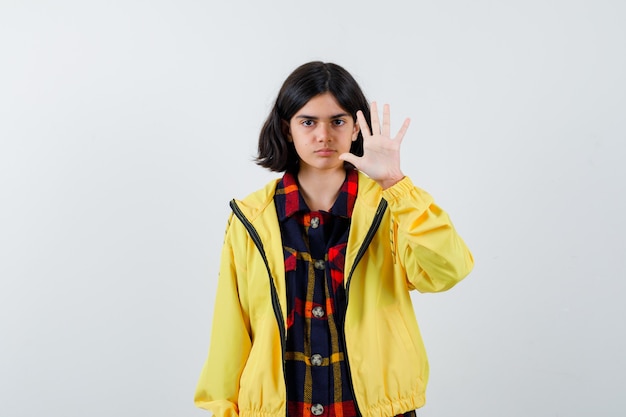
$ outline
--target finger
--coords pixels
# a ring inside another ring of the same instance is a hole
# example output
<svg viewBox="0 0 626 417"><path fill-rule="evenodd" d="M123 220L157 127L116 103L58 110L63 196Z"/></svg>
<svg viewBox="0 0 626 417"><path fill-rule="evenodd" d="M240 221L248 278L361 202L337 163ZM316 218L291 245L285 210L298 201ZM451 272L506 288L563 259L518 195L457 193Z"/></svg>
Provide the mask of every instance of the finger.
<svg viewBox="0 0 626 417"><path fill-rule="evenodd" d="M371 117L372 131L372 135L375 135L380 134L380 124L377 106L377 104L374 100L371 105L371 112L370 110Z"/></svg>
<svg viewBox="0 0 626 417"><path fill-rule="evenodd" d="M360 110L358 111L357 112L357 121L359 125L361 131L364 138L367 136L367 137L371 136L371 132L364 115L362 111Z"/></svg>
<svg viewBox="0 0 626 417"><path fill-rule="evenodd" d="M385 104L383 108L383 120L382 135L386 137L391 138L390 129L390 108L389 104Z"/></svg>
<svg viewBox="0 0 626 417"><path fill-rule="evenodd" d="M410 124L410 118L406 118L403 124L394 139L396 142L401 143L407 131Z"/></svg>
<svg viewBox="0 0 626 417"><path fill-rule="evenodd" d="M353 165L358 169L359 169L359 162L361 158L353 154L348 152L349 153L343 153L338 157L339 159L352 164Z"/></svg>

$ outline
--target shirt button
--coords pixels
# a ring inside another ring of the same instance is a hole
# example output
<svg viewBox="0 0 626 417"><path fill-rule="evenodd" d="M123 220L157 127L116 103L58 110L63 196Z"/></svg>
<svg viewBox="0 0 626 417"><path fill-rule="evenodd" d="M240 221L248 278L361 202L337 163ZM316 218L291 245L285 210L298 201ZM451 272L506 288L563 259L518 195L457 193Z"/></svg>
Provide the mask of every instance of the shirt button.
<svg viewBox="0 0 626 417"><path fill-rule="evenodd" d="M325 261L323 260L315 260L314 265L315 268L319 270L321 270L325 269Z"/></svg>
<svg viewBox="0 0 626 417"><path fill-rule="evenodd" d="M321 366L322 364L322 356L319 354L315 354L310 357L311 362L312 366Z"/></svg>
<svg viewBox="0 0 626 417"><path fill-rule="evenodd" d="M320 223L320 219L317 217L312 217L310 221L310 226L315 229L318 228L318 227Z"/></svg>
<svg viewBox="0 0 626 417"><path fill-rule="evenodd" d="M312 313L314 317L319 318L323 317L325 315L325 311L324 310L321 306L317 306L312 309Z"/></svg>
<svg viewBox="0 0 626 417"><path fill-rule="evenodd" d="M324 411L324 407L320 404L319 403L311 406L311 413L316 416L322 415Z"/></svg>

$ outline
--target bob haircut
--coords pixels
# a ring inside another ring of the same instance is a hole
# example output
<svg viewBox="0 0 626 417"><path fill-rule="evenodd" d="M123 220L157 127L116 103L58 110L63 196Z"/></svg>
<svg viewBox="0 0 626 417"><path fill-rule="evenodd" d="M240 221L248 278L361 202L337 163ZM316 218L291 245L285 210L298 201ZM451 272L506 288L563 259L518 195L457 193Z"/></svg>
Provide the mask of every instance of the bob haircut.
<svg viewBox="0 0 626 417"><path fill-rule="evenodd" d="M302 65L294 70L285 81L280 90L274 105L260 132L258 147L258 154L255 160L257 164L272 171L279 172L287 171L297 173L299 165L299 159L294 146L288 139L288 126L291 119L309 100L318 95L328 92L332 94L342 108L351 115L356 124L356 112L361 109L370 127L371 125L369 105L361 89L353 77L343 68L337 64L314 61ZM358 156L363 156L363 137L360 130L357 139L352 143L350 152ZM351 168L351 164L345 163Z"/></svg>

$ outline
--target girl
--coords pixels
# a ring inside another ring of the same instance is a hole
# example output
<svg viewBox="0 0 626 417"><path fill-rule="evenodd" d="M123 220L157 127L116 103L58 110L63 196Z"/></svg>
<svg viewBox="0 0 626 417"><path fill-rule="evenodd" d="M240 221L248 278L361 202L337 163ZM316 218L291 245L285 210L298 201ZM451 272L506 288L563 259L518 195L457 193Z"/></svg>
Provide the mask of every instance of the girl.
<svg viewBox="0 0 626 417"><path fill-rule="evenodd" d="M391 138L389 105L384 106L381 124L376 103L370 109L358 84L344 68L331 63L313 62L300 66L286 79L259 137L257 164L285 175L241 201L233 200L222 252L209 354L196 389L195 404L219 417L297 417L301 416L386 417L412 413L424 404L429 367L408 290L435 292L447 290L466 276L474 266L472 256L445 213L426 192L413 185L400 169L399 149L410 122L406 120L395 137Z"/></svg>

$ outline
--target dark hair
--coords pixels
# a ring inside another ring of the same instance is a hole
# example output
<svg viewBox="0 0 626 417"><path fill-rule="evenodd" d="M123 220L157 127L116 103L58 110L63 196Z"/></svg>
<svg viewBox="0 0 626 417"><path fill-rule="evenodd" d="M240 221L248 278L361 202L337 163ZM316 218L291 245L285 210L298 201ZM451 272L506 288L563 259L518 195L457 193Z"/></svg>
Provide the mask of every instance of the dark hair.
<svg viewBox="0 0 626 417"><path fill-rule="evenodd" d="M352 115L356 123L356 111L362 110L369 126L371 125L369 105L361 89L353 77L341 66L331 63L316 61L304 64L297 68L287 77L280 90L274 105L260 132L258 147L258 154L255 160L257 164L276 172L282 172L287 171L294 172L298 171L299 159L294 146L288 139L288 125L292 117L311 99L320 94L328 92L332 94L343 109ZM357 139L352 143L350 152L358 156L363 156L363 138L360 130Z"/></svg>

